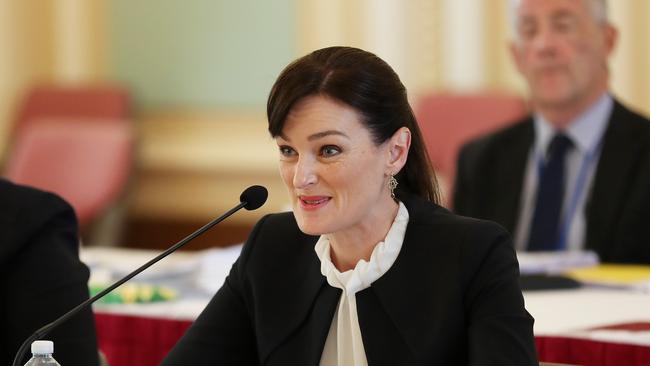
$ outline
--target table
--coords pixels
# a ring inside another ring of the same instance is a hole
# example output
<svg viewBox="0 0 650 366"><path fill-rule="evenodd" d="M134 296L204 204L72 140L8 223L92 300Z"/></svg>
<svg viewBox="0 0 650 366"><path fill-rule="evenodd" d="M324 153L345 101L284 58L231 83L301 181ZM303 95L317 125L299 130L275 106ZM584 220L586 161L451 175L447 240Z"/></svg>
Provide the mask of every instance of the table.
<svg viewBox="0 0 650 366"><path fill-rule="evenodd" d="M240 250L238 246L195 252L178 252L164 259L146 271L133 278L133 282L163 285L179 289L178 299L173 301L141 304L109 304L95 303L93 307L96 323L99 347L106 357L110 366L157 366L207 304L211 296L221 285ZM91 284L99 282L111 283L130 272L158 254L157 251L99 247L82 248L80 258L91 268Z"/></svg>
<svg viewBox="0 0 650 366"><path fill-rule="evenodd" d="M581 289L525 292L524 296L527 310L536 318L534 329L540 361L596 366L633 366L650 365L650 293L609 288L586 287ZM174 272L173 265L185 269L176 271L180 279L188 281L188 275L182 272L188 268L199 269L183 287L187 288L200 283L210 283L211 288L184 294L177 301L147 304L97 305L95 310L100 347L112 366L139 366L158 365L163 358L209 301L210 295L220 285L237 253L237 248L223 252L215 251L182 255L166 264L162 271ZM126 256L132 261L143 263L154 255L142 251L114 252L93 252L83 260L92 265L93 255L114 260L111 255ZM626 324L626 326L606 327L614 324ZM203 267L211 269L207 272L199 270ZM203 261L206 256L212 256L211 260ZM215 265L215 257L220 264Z"/></svg>
<svg viewBox="0 0 650 366"><path fill-rule="evenodd" d="M641 292L631 292L619 289L595 288L586 287L586 289L524 292L527 310L535 317L534 331L540 360L548 362L559 362L583 365L621 366L650 365L650 294Z"/></svg>

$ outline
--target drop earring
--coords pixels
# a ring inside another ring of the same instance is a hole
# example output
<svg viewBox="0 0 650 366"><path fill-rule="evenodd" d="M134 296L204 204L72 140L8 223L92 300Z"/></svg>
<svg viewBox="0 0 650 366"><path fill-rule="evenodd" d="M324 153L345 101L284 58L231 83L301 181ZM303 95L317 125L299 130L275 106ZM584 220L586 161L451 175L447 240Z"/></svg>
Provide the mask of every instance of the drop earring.
<svg viewBox="0 0 650 366"><path fill-rule="evenodd" d="M393 174L391 174L388 181L388 186L392 198L395 199L395 190L398 185L398 181L396 179Z"/></svg>

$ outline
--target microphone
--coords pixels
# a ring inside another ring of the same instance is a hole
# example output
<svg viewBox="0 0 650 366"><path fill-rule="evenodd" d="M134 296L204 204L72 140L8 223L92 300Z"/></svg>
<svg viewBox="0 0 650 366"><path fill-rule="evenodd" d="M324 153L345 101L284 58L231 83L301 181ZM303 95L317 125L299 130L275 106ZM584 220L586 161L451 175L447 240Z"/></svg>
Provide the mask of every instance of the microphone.
<svg viewBox="0 0 650 366"><path fill-rule="evenodd" d="M262 206L266 201L268 196L268 192L266 188L258 185L253 185L244 190L240 196L240 203L219 217L200 228L140 267L127 275L99 293L78 305L52 322L40 328L24 341L16 354L12 366L20 366L21 359L33 341L43 338L52 330L82 310L107 294L127 281L186 244L212 227L230 216L242 208L249 210L254 210Z"/></svg>

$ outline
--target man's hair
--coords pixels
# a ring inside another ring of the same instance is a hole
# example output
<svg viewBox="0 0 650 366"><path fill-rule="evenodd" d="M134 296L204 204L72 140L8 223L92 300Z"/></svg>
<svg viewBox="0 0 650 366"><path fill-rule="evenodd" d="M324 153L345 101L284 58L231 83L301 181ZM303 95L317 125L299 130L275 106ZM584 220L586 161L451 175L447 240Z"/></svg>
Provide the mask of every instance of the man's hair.
<svg viewBox="0 0 650 366"><path fill-rule="evenodd" d="M600 24L604 24L608 23L608 7L607 0L580 0L586 2L590 9L594 20ZM509 14L510 22L516 34L517 16L517 8L519 7L521 0L510 0L508 10Z"/></svg>
<svg viewBox="0 0 650 366"><path fill-rule="evenodd" d="M590 4L591 10L594 17L597 22L604 24L608 22L608 7L607 0L587 0Z"/></svg>

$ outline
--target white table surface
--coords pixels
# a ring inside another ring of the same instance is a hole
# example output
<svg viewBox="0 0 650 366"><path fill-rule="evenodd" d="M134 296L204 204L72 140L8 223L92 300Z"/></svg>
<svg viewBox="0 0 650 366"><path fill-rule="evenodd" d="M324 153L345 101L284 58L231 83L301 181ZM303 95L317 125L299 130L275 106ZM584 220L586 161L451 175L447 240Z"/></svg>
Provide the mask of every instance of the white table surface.
<svg viewBox="0 0 650 366"><path fill-rule="evenodd" d="M650 345L650 332L631 332L604 330L591 331L590 328L629 322L650 322L650 294L617 289L585 287L581 289L524 292L525 304L527 309L535 319L534 332L536 336L567 336L646 345ZM195 252L182 252L173 254L134 279L142 281L176 282L179 287L192 287L193 291L173 301L145 304L94 304L95 312L183 320L192 320L196 318L209 301L212 295L222 284L232 263L238 255L238 246L223 250L217 249ZM119 248L84 248L81 253L82 260L90 266L92 272L102 272L109 268L114 274L113 281L154 257L159 252L144 250L131 250Z"/></svg>
<svg viewBox="0 0 650 366"><path fill-rule="evenodd" d="M630 343L650 346L650 332L635 332L616 330L589 330L591 328L623 323L650 322L650 294L641 292L633 292L624 290L593 288L586 287L581 289L569 290L539 291L524 292L525 304L527 309L535 319L534 332L536 336L564 336L625 343Z"/></svg>

